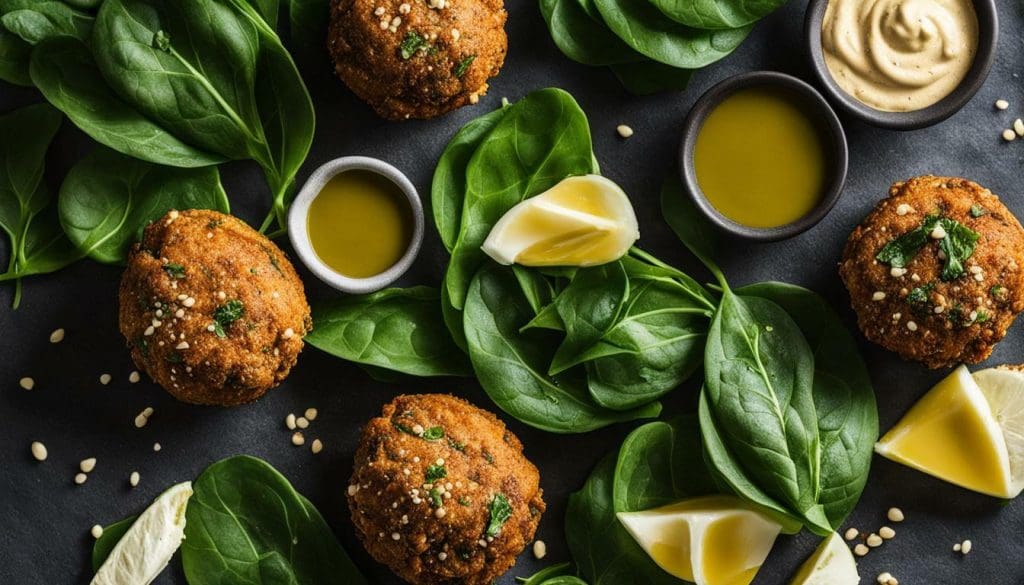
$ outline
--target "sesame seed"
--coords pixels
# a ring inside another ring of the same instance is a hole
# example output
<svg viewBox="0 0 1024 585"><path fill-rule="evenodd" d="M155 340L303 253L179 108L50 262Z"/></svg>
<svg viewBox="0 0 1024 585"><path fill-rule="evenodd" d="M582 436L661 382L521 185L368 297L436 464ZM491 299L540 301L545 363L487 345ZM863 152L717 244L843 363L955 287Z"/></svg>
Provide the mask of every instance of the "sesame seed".
<svg viewBox="0 0 1024 585"><path fill-rule="evenodd" d="M312 442L311 449L312 454L318 454L323 450L323 445L320 439L316 439Z"/></svg>
<svg viewBox="0 0 1024 585"><path fill-rule="evenodd" d="M869 547L876 548L883 544L883 539L879 535L872 533L867 537L866 542Z"/></svg>
<svg viewBox="0 0 1024 585"><path fill-rule="evenodd" d="M210 324L206 328L208 332L214 332L216 331L216 327L214 324Z"/></svg>
<svg viewBox="0 0 1024 585"><path fill-rule="evenodd" d="M155 452L159 452L162 448L161 444L157 442L158 443L154 443L153 447L153 451Z"/></svg>
<svg viewBox="0 0 1024 585"><path fill-rule="evenodd" d="M176 210L171 210L168 215L171 220L176 220L179 216L179 212Z"/></svg>
<svg viewBox="0 0 1024 585"><path fill-rule="evenodd" d="M1024 120L1019 118L1014 121L1013 128L1015 132L1018 136L1024 136Z"/></svg>
<svg viewBox="0 0 1024 585"><path fill-rule="evenodd" d="M62 328L58 328L51 333L49 339L52 344L60 343L64 339L65 335L65 330Z"/></svg>
<svg viewBox="0 0 1024 585"><path fill-rule="evenodd" d="M445 517L447 513L446 509L442 507L440 507L435 510L435 514L436 518L441 519Z"/></svg>
<svg viewBox="0 0 1024 585"><path fill-rule="evenodd" d="M194 298L189 296L184 299L183 302L184 307L189 308L191 308L195 303L196 302Z"/></svg>
<svg viewBox="0 0 1024 585"><path fill-rule="evenodd" d="M907 268L896 267L892 267L890 271L890 275L897 278L904 276L907 272Z"/></svg>
<svg viewBox="0 0 1024 585"><path fill-rule="evenodd" d="M140 373L137 371L132 371L129 375L128 379L130 383L135 384L133 383L138 383L140 380Z"/></svg>
<svg viewBox="0 0 1024 585"><path fill-rule="evenodd" d="M36 441L31 443L30 449L32 455L37 461L41 462L46 460L48 456L48 451L44 444L38 441Z"/></svg>
<svg viewBox="0 0 1024 585"><path fill-rule="evenodd" d="M399 16L395 16L391 21L390 25L392 26L390 27L396 27L400 25L402 21L401 17Z"/></svg>
<svg viewBox="0 0 1024 585"><path fill-rule="evenodd" d="M412 428L413 432L415 435L419 436L423 435L425 431L424 430L423 426L419 424L415 424Z"/></svg>
<svg viewBox="0 0 1024 585"><path fill-rule="evenodd" d="M932 239L939 240L946 238L947 233L943 227L944 226L938 225L931 231L930 236Z"/></svg>
<svg viewBox="0 0 1024 585"><path fill-rule="evenodd" d="M629 126L624 124L621 124L617 126L616 130L619 136L624 139L629 138L634 134L634 130Z"/></svg>
<svg viewBox="0 0 1024 585"><path fill-rule="evenodd" d="M29 377L24 377L19 380L19 385L25 390L31 390L35 387L35 382L33 378Z"/></svg>
<svg viewBox="0 0 1024 585"><path fill-rule="evenodd" d="M442 551L438 555L438 559L442 562L446 560L448 556L447 553Z"/></svg>
<svg viewBox="0 0 1024 585"><path fill-rule="evenodd" d="M411 5L408 3L404 3L399 6L399 10L400 14L409 14L411 11Z"/></svg>
<svg viewBox="0 0 1024 585"><path fill-rule="evenodd" d="M878 533L884 540L889 540L895 537L895 532L892 528L887 526L882 526Z"/></svg>
<svg viewBox="0 0 1024 585"><path fill-rule="evenodd" d="M153 407L147 407L142 410L142 415L148 418L154 413L154 411Z"/></svg>
<svg viewBox="0 0 1024 585"><path fill-rule="evenodd" d="M876 302L884 300L886 297L886 293L882 291L876 291L872 296L872 300Z"/></svg>
<svg viewBox="0 0 1024 585"><path fill-rule="evenodd" d="M133 488L138 486L140 479L140 474L136 471L132 471L129 478L129 483Z"/></svg>
<svg viewBox="0 0 1024 585"><path fill-rule="evenodd" d="M397 541L401 539L401 537L400 533L396 532L393 532L391 535L392 540Z"/></svg>
<svg viewBox="0 0 1024 585"><path fill-rule="evenodd" d="M180 319L184 318L185 312L185 311L182 307L175 312L175 317L179 319Z"/></svg>
<svg viewBox="0 0 1024 585"><path fill-rule="evenodd" d="M307 408L304 413L305 418L310 421L314 421L318 415L318 410L315 408Z"/></svg>
<svg viewBox="0 0 1024 585"><path fill-rule="evenodd" d="M900 508L892 507L887 511L887 517L890 521L898 523L904 521L905 517L903 512Z"/></svg>
<svg viewBox="0 0 1024 585"><path fill-rule="evenodd" d="M373 14L376 16L382 16L386 12L385 8L381 6L382 7L378 7L375 9Z"/></svg>
<svg viewBox="0 0 1024 585"><path fill-rule="evenodd" d="M181 341L181 342L177 344L175 348L179 350L189 349L189 345L187 341Z"/></svg>
<svg viewBox="0 0 1024 585"><path fill-rule="evenodd" d="M969 554L973 547L972 541L968 539L963 541L961 547L961 554L965 555Z"/></svg>
<svg viewBox="0 0 1024 585"><path fill-rule="evenodd" d="M97 463L97 459L93 457L85 459L81 460L79 466L81 471L85 473L89 473L93 471Z"/></svg>
<svg viewBox="0 0 1024 585"><path fill-rule="evenodd" d="M955 543L953 546L953 551L956 552L961 552L962 546L962 544L960 543Z"/></svg>
<svg viewBox="0 0 1024 585"><path fill-rule="evenodd" d="M859 531L855 528L850 527L845 533L844 537L847 541L851 541L855 539L859 536Z"/></svg>
<svg viewBox="0 0 1024 585"><path fill-rule="evenodd" d="M995 105L996 109L1000 110L1004 110L1008 109L1009 105L1008 101L1004 99L1000 99L995 102Z"/></svg>
<svg viewBox="0 0 1024 585"><path fill-rule="evenodd" d="M293 445L297 446L301 446L305 444L305 439L302 433L297 431L292 436L291 440Z"/></svg>
<svg viewBox="0 0 1024 585"><path fill-rule="evenodd" d="M870 549L866 545L862 544L857 544L854 548L854 553L858 556L862 557L867 555Z"/></svg>
<svg viewBox="0 0 1024 585"><path fill-rule="evenodd" d="M1011 142L1017 138L1017 134L1011 129L1005 129L1002 133L1002 138L1007 142Z"/></svg>
<svg viewBox="0 0 1024 585"><path fill-rule="evenodd" d="M908 321L907 323L907 327L909 331L916 332L918 329L918 325L913 321Z"/></svg>
<svg viewBox="0 0 1024 585"><path fill-rule="evenodd" d="M289 413L286 417L285 421L286 427L290 430L295 430L297 426L296 423L296 418L293 413Z"/></svg>
<svg viewBox="0 0 1024 585"><path fill-rule="evenodd" d="M289 339L293 337L294 335L294 330L291 328L286 328L282 334L283 339Z"/></svg>
<svg viewBox="0 0 1024 585"><path fill-rule="evenodd" d="M104 531L102 526L97 524L90 529L90 533L94 539L98 539L102 536Z"/></svg>
<svg viewBox="0 0 1024 585"><path fill-rule="evenodd" d="M546 556L547 552L546 543L542 540L536 540L533 545L533 554L536 559L542 559Z"/></svg>
<svg viewBox="0 0 1024 585"><path fill-rule="evenodd" d="M301 429L306 429L309 425L309 421L304 417L298 417L295 421L296 426Z"/></svg>
<svg viewBox="0 0 1024 585"><path fill-rule="evenodd" d="M151 336L155 333L155 328L151 325L149 326L148 326L144 332L143 336Z"/></svg>
<svg viewBox="0 0 1024 585"><path fill-rule="evenodd" d="M355 484L347 486L349 487L347 492L349 496L354 496L359 490L359 486Z"/></svg>
<svg viewBox="0 0 1024 585"><path fill-rule="evenodd" d="M112 378L113 377L109 374L103 373L105 374L100 375L99 380L102 385L108 385Z"/></svg>
<svg viewBox="0 0 1024 585"><path fill-rule="evenodd" d="M85 473L77 473L74 478L74 483L77 485L82 485L87 481L88 477Z"/></svg>
<svg viewBox="0 0 1024 585"><path fill-rule="evenodd" d="M896 212L898 216L904 216L913 211L913 208L910 204L903 203L899 205L898 204Z"/></svg>
<svg viewBox="0 0 1024 585"><path fill-rule="evenodd" d="M380 29L384 30L388 29L389 25L388 21L384 20L383 20L379 22Z"/></svg>

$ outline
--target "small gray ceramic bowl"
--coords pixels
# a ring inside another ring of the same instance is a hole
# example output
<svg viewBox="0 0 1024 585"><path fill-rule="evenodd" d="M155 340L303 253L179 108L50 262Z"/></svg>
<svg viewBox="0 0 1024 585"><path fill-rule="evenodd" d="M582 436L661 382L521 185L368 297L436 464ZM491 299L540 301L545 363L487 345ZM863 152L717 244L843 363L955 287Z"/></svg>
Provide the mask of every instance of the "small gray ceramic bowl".
<svg viewBox="0 0 1024 585"><path fill-rule="evenodd" d="M998 18L995 0L973 0L979 26L979 39L975 59L966 76L953 92L938 102L924 109L906 112L891 112L878 110L861 102L842 89L833 79L825 62L822 46L822 27L828 0L811 0L806 12L805 23L805 35L812 66L819 81L830 100L847 113L874 126L895 130L914 130L934 125L945 120L960 110L981 88L993 64L998 40Z"/></svg>
<svg viewBox="0 0 1024 585"><path fill-rule="evenodd" d="M777 72L760 71L736 75L716 84L698 99L685 120L679 156L679 164L684 190L696 206L716 227L730 235L749 240L767 242L793 237L811 228L824 218L837 202L844 187L848 164L847 140L840 121L825 99L810 85L792 76ZM758 228L740 224L722 215L706 198L699 185L693 160L696 141L706 119L715 108L736 91L755 87L779 88L788 92L797 100L819 131L826 150L827 173L824 193L815 208L797 221L773 228Z"/></svg>
<svg viewBox="0 0 1024 585"><path fill-rule="evenodd" d="M414 261L420 249L424 236L424 214L422 204L416 189L404 174L392 165L378 159L360 156L350 156L332 160L319 167L309 178L292 203L288 219L289 236L294 249L301 260L319 279L336 289L347 293L360 294L369 293L385 288L404 274ZM326 184L337 175L350 170L366 170L383 176L398 186L407 199L414 221L414 227L410 244L398 262L382 273L366 278L353 278L342 275L325 264L314 251L308 235L307 218L311 204Z"/></svg>

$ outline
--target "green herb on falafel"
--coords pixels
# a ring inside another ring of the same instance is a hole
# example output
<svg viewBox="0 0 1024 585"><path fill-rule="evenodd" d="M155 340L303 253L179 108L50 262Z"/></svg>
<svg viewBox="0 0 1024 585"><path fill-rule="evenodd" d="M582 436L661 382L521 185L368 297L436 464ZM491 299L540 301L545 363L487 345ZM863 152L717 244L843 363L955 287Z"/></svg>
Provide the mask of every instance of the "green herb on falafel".
<svg viewBox="0 0 1024 585"><path fill-rule="evenodd" d="M460 78L465 75L465 74L476 58L476 55L470 55L459 62L456 66L454 70L454 75L458 78Z"/></svg>
<svg viewBox="0 0 1024 585"><path fill-rule="evenodd" d="M217 336L221 338L226 337L226 330L230 325L244 316L245 312L244 303L238 299L233 299L222 305L216 308L213 315L214 323L214 331Z"/></svg>
<svg viewBox="0 0 1024 585"><path fill-rule="evenodd" d="M425 481L429 483L434 483L447 477L447 472L446 467L442 464L434 464L427 467L425 475Z"/></svg>
<svg viewBox="0 0 1024 585"><path fill-rule="evenodd" d="M436 426L426 429L423 434L422 438L429 441L435 441L444 438L445 434L444 428L440 426Z"/></svg>
<svg viewBox="0 0 1024 585"><path fill-rule="evenodd" d="M419 50L429 47L426 38L414 31L409 31L406 35L399 47L400 53L403 60L408 60L416 54Z"/></svg>
<svg viewBox="0 0 1024 585"><path fill-rule="evenodd" d="M172 263L163 264L163 268L171 278L178 279L182 279L186 278L186 274L184 266L180 264Z"/></svg>
<svg viewBox="0 0 1024 585"><path fill-rule="evenodd" d="M495 537L500 534L503 526L512 515L512 508L506 496L500 493L496 493L488 508L490 516L490 521L485 534L490 537Z"/></svg>

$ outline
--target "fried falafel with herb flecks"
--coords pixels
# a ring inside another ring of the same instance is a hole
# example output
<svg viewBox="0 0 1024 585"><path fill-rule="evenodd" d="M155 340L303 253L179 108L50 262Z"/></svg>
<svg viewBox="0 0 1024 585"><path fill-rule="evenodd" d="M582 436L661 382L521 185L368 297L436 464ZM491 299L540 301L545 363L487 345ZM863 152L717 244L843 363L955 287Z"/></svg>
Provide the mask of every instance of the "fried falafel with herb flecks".
<svg viewBox="0 0 1024 585"><path fill-rule="evenodd" d="M907 359L921 362L932 369L985 360L1024 307L1024 232L1019 221L992 192L971 181L959 178L924 176L893 184L888 195L848 237L839 272L849 292L864 336Z"/></svg>
<svg viewBox="0 0 1024 585"><path fill-rule="evenodd" d="M537 468L523 456L521 443L496 416L453 396L433 394L400 396L384 407L382 415L366 424L355 458L355 467L348 490L348 502L357 534L371 556L414 585L488 585L514 565L517 556L532 540L545 507Z"/></svg>
<svg viewBox="0 0 1024 585"><path fill-rule="evenodd" d="M476 101L488 90L488 80L500 72L507 50L507 38L504 27L507 16L502 0L333 0L327 44L339 78L382 117L393 120L435 117Z"/></svg>
<svg viewBox="0 0 1024 585"><path fill-rule="evenodd" d="M303 337L312 327L310 311L300 279L283 252L270 240L236 218L213 210L172 211L146 227L141 241L132 249L120 287L119 322L135 363L176 398L188 403L229 406L252 402L286 378L303 346Z"/></svg>

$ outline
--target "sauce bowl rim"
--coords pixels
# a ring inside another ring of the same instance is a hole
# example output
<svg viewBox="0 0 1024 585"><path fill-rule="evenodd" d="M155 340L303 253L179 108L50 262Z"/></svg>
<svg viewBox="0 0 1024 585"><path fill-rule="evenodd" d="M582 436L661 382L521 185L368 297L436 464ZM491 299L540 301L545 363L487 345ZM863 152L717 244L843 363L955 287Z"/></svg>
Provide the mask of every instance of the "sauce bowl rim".
<svg viewBox="0 0 1024 585"><path fill-rule="evenodd" d="M679 151L679 167L685 193L702 213L720 230L746 240L769 242L790 238L805 232L821 221L837 203L844 188L848 167L848 145L841 122L823 96L809 84L793 76L775 71L753 71L732 76L720 81L705 92L692 107L684 123L682 140ZM821 132L831 159L821 199L810 212L793 222L772 228L759 228L741 224L723 215L707 199L699 185L693 160L696 141L706 119L724 100L738 91L753 87L778 87L792 92L805 99L814 110L814 124Z"/></svg>
<svg viewBox="0 0 1024 585"><path fill-rule="evenodd" d="M308 269L323 282L340 291L353 294L364 294L378 291L393 283L409 269L419 253L424 238L425 222L422 202L415 187L404 173L389 163L377 158L362 156L345 156L325 162L311 174L293 201L288 216L288 226L289 238L296 253ZM412 236L408 246L399 260L384 272L365 278L352 278L339 273L321 260L314 249L308 232L307 218L311 204L330 180L336 176L351 170L363 170L375 173L389 180L397 186L408 202L414 223Z"/></svg>
<svg viewBox="0 0 1024 585"><path fill-rule="evenodd" d="M830 100L835 103L846 113L868 124L886 129L903 131L920 129L938 124L960 111L981 89L994 63L998 41L998 11L994 0L972 0L979 25L978 44L973 63L965 76L951 93L932 105L922 109L904 112L892 112L876 109L861 102L841 88L834 80L825 62L821 36L825 12L830 0L810 0L805 13L804 31L806 44L815 76Z"/></svg>

